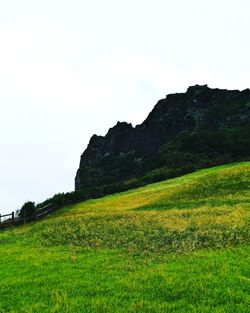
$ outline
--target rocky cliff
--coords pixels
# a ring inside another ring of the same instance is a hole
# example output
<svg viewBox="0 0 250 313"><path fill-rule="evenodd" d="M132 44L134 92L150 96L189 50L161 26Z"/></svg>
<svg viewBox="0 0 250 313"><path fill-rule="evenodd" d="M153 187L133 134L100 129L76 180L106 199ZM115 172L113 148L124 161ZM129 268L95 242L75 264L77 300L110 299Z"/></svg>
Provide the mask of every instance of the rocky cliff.
<svg viewBox="0 0 250 313"><path fill-rule="evenodd" d="M75 180L75 189L89 191L96 188L103 188L103 193L108 193L110 189L120 186L119 190L179 175L200 168L240 160L249 160L250 154L250 89L242 91L232 90L210 89L207 85L201 86L197 85L188 88L186 93L171 94L158 102L142 124L135 127L125 122L119 122L104 136L92 136L87 148L82 155L79 168Z"/></svg>

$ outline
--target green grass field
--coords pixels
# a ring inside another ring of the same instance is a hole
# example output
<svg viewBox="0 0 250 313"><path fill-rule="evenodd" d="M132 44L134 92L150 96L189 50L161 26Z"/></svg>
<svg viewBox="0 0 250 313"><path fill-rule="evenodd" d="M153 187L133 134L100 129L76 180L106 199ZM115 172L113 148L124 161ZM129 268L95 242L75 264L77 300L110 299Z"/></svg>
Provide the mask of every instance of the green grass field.
<svg viewBox="0 0 250 313"><path fill-rule="evenodd" d="M41 221L0 232L0 312L146 312L250 312L250 161L203 170L178 178L98 199L86 201L63 209Z"/></svg>

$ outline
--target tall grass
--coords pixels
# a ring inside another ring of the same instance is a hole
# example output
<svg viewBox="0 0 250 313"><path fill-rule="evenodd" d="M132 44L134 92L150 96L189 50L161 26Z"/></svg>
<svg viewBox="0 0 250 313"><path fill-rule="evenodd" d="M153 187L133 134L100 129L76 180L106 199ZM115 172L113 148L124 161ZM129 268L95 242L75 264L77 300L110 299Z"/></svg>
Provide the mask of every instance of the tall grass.
<svg viewBox="0 0 250 313"><path fill-rule="evenodd" d="M26 235L46 246L54 246L67 245L97 248L119 248L131 253L150 254L154 256L171 252L188 252L202 248L218 248L250 242L250 198L249 194L250 168L248 163L238 166L230 166L218 168L217 171L207 170L161 183L151 185L131 191L106 197L102 199L87 201L68 208L51 218L27 228Z"/></svg>
<svg viewBox="0 0 250 313"><path fill-rule="evenodd" d="M41 221L0 232L0 312L166 312L248 312L250 300L250 265L249 253L250 229L250 162L245 162L204 170L178 178L98 199L86 201L73 206L69 206Z"/></svg>

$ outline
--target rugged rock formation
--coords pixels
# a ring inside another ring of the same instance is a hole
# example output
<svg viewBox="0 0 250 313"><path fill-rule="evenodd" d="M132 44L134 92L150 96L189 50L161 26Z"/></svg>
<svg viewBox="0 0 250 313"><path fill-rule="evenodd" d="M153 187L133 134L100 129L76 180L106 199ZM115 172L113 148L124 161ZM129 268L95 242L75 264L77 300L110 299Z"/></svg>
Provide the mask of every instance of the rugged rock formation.
<svg viewBox="0 0 250 313"><path fill-rule="evenodd" d="M75 183L75 190L90 190L104 186L114 186L122 183L125 187L134 186L149 182L171 177L203 167L239 160L249 160L250 154L250 92L249 88L243 91L233 90L208 89L207 85L201 86L197 85L189 88L186 93L172 94L159 101L143 123L135 127L125 122L119 123L109 130L105 137L95 135L91 138L88 146L81 157L80 166L77 172Z"/></svg>

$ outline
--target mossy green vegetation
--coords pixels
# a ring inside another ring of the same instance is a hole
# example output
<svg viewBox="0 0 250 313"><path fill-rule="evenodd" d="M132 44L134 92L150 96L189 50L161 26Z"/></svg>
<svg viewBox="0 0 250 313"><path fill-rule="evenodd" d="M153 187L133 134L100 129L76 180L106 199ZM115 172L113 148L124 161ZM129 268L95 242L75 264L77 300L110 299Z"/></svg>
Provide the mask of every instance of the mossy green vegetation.
<svg viewBox="0 0 250 313"><path fill-rule="evenodd" d="M197 170L230 163L250 160L250 112L249 108L250 96L250 89L241 92L236 90L211 89L206 85L201 86L196 85L188 88L187 92L167 95L165 99L159 101L142 124L135 127L125 122L119 122L107 132L105 136L92 136L86 149L81 156L80 165L75 178L75 187L77 191L92 198L123 191L187 174ZM55 199L49 199L52 201L61 199L63 203L69 197L73 199L77 194L61 195Z"/></svg>
<svg viewBox="0 0 250 313"><path fill-rule="evenodd" d="M41 221L0 232L0 257L1 261L0 274L0 312L227 312L248 312L250 301L250 174L250 161L203 170L177 178L116 194L66 207Z"/></svg>

